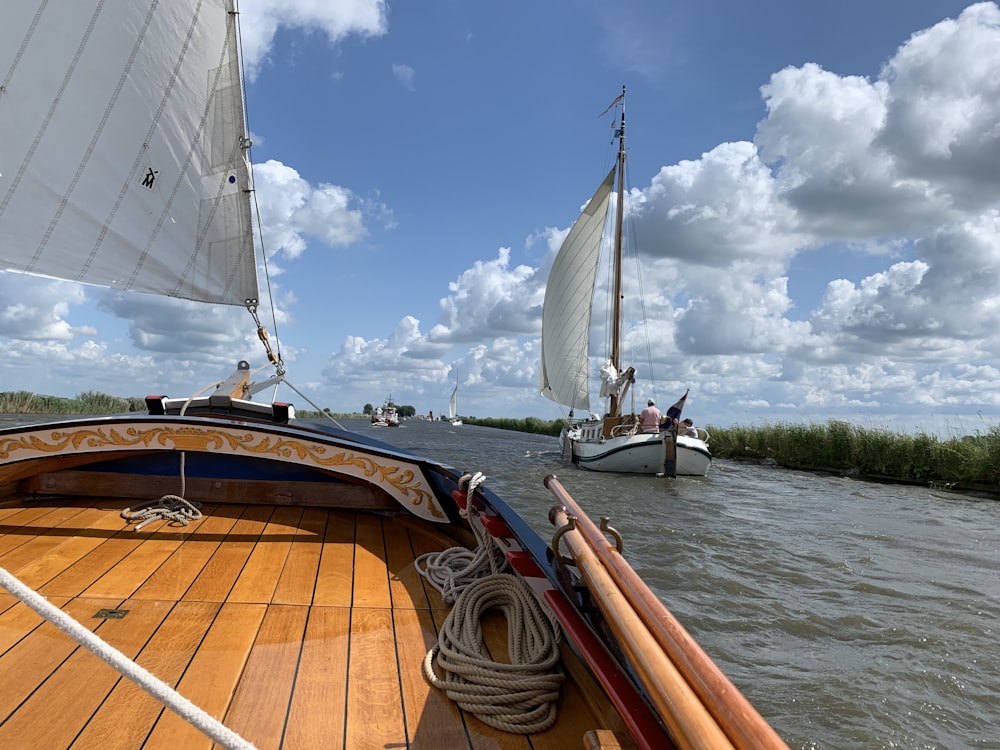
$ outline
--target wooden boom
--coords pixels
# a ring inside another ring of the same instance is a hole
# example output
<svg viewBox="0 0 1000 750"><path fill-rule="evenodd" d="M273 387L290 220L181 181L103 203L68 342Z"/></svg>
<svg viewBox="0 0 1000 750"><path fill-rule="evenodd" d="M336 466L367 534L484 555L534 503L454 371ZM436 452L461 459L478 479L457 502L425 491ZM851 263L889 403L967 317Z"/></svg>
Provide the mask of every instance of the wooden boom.
<svg viewBox="0 0 1000 750"><path fill-rule="evenodd" d="M576 533L616 585L612 592L592 591L601 608L634 610L643 625L724 733L727 742L720 747L733 747L737 750L788 750L788 746L725 675L649 588L600 529L594 524L553 475L548 475L543 482L566 511L553 513L561 526L568 522L568 516L575 516ZM563 534L575 558L577 553L571 544L572 532ZM632 606L615 603L622 598ZM577 558L576 563L584 574L583 566Z"/></svg>

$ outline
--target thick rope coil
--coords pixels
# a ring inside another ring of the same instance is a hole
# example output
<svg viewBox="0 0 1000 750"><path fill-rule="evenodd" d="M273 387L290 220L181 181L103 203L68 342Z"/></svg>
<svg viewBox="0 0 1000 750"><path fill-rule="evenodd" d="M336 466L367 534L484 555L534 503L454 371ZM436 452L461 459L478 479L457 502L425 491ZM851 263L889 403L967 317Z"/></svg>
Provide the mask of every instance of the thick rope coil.
<svg viewBox="0 0 1000 750"><path fill-rule="evenodd" d="M134 531L139 531L146 525L156 520L167 520L174 526L187 526L189 522L202 518L201 504L176 495L166 495L157 500L151 500L138 505L127 508L121 511L121 517L128 523L139 522Z"/></svg>
<svg viewBox="0 0 1000 750"><path fill-rule="evenodd" d="M433 686L444 691L447 697L488 725L506 732L525 734L544 731L555 723L559 688L566 678L558 667L560 631L553 615L545 610L520 579L511 574L497 574L479 580L466 587L446 619L435 647L428 652L423 663L424 678ZM482 636L481 618L490 609L501 610L507 621L509 662L496 662L490 658ZM445 677L439 678L434 670L435 658Z"/></svg>
<svg viewBox="0 0 1000 750"><path fill-rule="evenodd" d="M471 499L475 491L485 480L485 476L478 471L475 475L466 473L459 479L459 488L468 494L467 508L461 511L462 516L470 519L470 526L477 540L477 548L473 550L457 546L438 552L426 553L417 557L415 563L417 571L440 593L445 603L453 604L468 585L482 577L504 571L509 567L504 552L495 545L485 528L477 519L478 513Z"/></svg>

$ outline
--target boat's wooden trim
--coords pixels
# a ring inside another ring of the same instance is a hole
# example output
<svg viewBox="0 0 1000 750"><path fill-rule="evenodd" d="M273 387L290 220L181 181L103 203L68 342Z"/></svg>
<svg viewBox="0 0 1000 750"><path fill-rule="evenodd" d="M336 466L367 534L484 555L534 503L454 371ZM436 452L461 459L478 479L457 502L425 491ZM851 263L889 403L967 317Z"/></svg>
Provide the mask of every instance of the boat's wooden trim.
<svg viewBox="0 0 1000 750"><path fill-rule="evenodd" d="M132 456L141 457L154 453L182 456L192 454L246 461L259 461L266 465L327 473L344 481L375 486L413 514L439 523L448 523L449 519L437 499L435 490L419 458L312 431L306 432L268 423L245 423L195 417L166 417L121 416L53 424L28 425L16 431L0 431L0 485L37 474Z"/></svg>
<svg viewBox="0 0 1000 750"><path fill-rule="evenodd" d="M185 477L183 494L186 499L199 502L282 504L348 509L395 510L399 503L371 485L348 482L322 482L240 479L221 480L197 477ZM167 476L70 470L35 475L21 481L20 490L26 494L135 498L147 499L181 492L181 481L178 475Z"/></svg>
<svg viewBox="0 0 1000 750"><path fill-rule="evenodd" d="M628 601L627 608L638 613L643 624L705 705L733 745L741 750L787 750L787 745L710 658L632 568L602 532L589 518L553 475L545 478L545 484L570 515L575 516L577 531L616 584L616 589Z"/></svg>
<svg viewBox="0 0 1000 750"><path fill-rule="evenodd" d="M587 732L604 732L604 744L627 733L617 711L567 644L562 648L569 678L562 689L556 727L528 738L496 731L462 710L423 680L420 662L435 640L448 608L415 569L414 558L423 552L468 544L472 533L411 517L291 506L206 504L205 517L185 528L155 523L138 534L118 517L124 501L50 499L0 508L0 565L260 748L384 747L565 749L585 746ZM109 748L210 748L211 741L6 593L0 595L0 747L19 747L27 736L35 747ZM485 642L496 656L506 654L506 627L498 614L483 621ZM100 609L128 611L122 619L94 618Z"/></svg>

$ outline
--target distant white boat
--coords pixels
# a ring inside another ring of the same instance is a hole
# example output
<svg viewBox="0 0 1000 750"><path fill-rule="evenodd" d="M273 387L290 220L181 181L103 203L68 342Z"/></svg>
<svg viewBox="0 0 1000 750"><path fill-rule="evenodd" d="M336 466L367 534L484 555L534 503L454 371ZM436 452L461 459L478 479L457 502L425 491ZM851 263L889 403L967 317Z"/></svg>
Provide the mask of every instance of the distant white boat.
<svg viewBox="0 0 1000 750"><path fill-rule="evenodd" d="M449 404L449 408L448 419L453 426L460 426L463 424L461 419L458 416L458 385L456 384L451 396Z"/></svg>
<svg viewBox="0 0 1000 750"><path fill-rule="evenodd" d="M399 425L399 417L395 405L391 402L391 398L380 407L376 407L371 417L372 427L391 427Z"/></svg>
<svg viewBox="0 0 1000 750"><path fill-rule="evenodd" d="M705 476L712 458L705 439L677 435L676 422L687 393L675 405L677 411L660 432L642 433L638 415L621 413L625 397L635 380L635 367L622 368L620 347L622 319L622 250L626 148L625 147L624 90L615 103L621 102L621 120L616 132L619 143L617 161L568 233L550 271L543 306L540 394L571 409L562 437L564 456L586 469L611 472ZM589 383L591 310L600 252L605 240L604 227L611 223L613 232L612 299L614 303L609 335L611 347L607 362L601 369L601 396L609 399L605 416L573 420L574 410L590 413ZM607 222L616 175L618 183L614 221Z"/></svg>

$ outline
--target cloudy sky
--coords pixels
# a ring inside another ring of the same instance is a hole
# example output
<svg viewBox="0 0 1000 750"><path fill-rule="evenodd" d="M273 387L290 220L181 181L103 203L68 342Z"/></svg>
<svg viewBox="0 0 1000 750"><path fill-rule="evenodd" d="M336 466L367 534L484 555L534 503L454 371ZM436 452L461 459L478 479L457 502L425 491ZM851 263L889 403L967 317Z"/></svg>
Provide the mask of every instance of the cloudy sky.
<svg viewBox="0 0 1000 750"><path fill-rule="evenodd" d="M560 241L609 168L612 115L596 116L627 86L629 173L641 282L629 282L628 293L648 319L628 323L626 357L638 367L637 399L670 402L690 387L687 413L702 425L851 420L863 426L957 434L991 429L1000 417L1000 10L996 4L922 0L836 3L626 0L620 3L516 0L506 3L246 0L240 3L256 181L280 347L292 384L332 411L351 411L388 399L440 414L457 381L462 415L559 418L564 410L538 396L538 343L546 275ZM264 363L248 313L0 272L0 389L70 396L90 389L118 395L188 395L227 375L238 358Z"/></svg>

